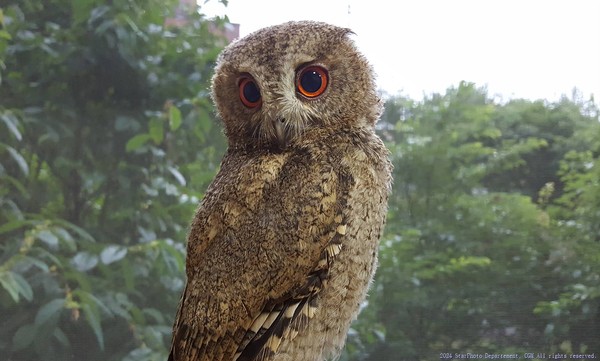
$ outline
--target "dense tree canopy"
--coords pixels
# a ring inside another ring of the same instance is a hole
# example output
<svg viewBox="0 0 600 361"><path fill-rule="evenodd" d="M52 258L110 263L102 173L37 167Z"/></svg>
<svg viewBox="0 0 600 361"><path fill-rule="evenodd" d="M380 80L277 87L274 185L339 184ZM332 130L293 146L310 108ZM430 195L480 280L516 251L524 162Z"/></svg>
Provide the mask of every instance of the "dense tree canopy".
<svg viewBox="0 0 600 361"><path fill-rule="evenodd" d="M0 281L3 289L0 293L0 352L12 360L165 360L173 316L183 284L184 242L187 226L202 192L214 174L225 145L213 118L207 91L213 64L223 42L209 31L210 24L201 15L191 14L185 27L165 28L165 19L171 16L177 1L119 0L108 5L103 1L18 1L2 5L0 42L2 71L0 94Z"/></svg>
<svg viewBox="0 0 600 361"><path fill-rule="evenodd" d="M420 102L401 97L388 100L380 129L391 150L395 168L393 193L386 232L380 248L380 266L369 302L356 324L357 333L351 334L348 360L438 360L441 354L537 352L598 353L600 349L600 281L599 184L600 127L597 108L593 101L584 101L575 93L572 99L563 98L558 102L515 100L500 105L487 97L486 90L462 82L457 88L451 88L443 95L434 94Z"/></svg>
<svg viewBox="0 0 600 361"><path fill-rule="evenodd" d="M218 166L226 145L207 92L214 61L224 42L217 33L221 21L210 21L193 11L184 26L165 27L165 19L173 16L177 1L140 0L82 1L1 0L0 5L0 353L8 360L165 360L175 311L184 281L185 235L195 208ZM399 95L389 98L378 130L390 149L394 165L394 184L386 231L380 246L380 266L367 303L351 330L342 360L438 360L441 353L486 353L539 352L600 353L600 127L598 106L575 93L556 102L523 100L497 101L471 83L463 83L417 101Z"/></svg>

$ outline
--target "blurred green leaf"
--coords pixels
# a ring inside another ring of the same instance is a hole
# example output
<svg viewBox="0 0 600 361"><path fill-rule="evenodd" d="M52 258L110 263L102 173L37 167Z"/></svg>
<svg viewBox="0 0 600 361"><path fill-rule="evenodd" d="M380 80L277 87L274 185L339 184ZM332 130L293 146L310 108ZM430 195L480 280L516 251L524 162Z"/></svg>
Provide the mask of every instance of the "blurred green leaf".
<svg viewBox="0 0 600 361"><path fill-rule="evenodd" d="M31 301L33 298L33 291L29 283L19 274L14 272L8 271L0 271L0 283L2 286L9 294L15 302L19 302L20 296L24 297L27 301Z"/></svg>
<svg viewBox="0 0 600 361"><path fill-rule="evenodd" d="M178 182L180 186L186 186L186 180L185 178L177 168L170 166L167 167L167 168L171 174L175 177Z"/></svg>
<svg viewBox="0 0 600 361"><path fill-rule="evenodd" d="M0 176L0 179L5 181L14 187L12 188L15 189L19 192L22 197L26 198L30 197L28 191L23 183L22 183L16 178L8 176ZM5 225L1 225L0 229L3 229Z"/></svg>
<svg viewBox="0 0 600 361"><path fill-rule="evenodd" d="M47 264L41 260L39 259L27 256L23 256L19 261L19 265L24 268L28 269L32 266L36 267L40 270L44 272L49 272L49 268Z"/></svg>
<svg viewBox="0 0 600 361"><path fill-rule="evenodd" d="M7 40L11 40L12 38L10 34L6 31L4 30L0 30L0 38L6 39Z"/></svg>
<svg viewBox="0 0 600 361"><path fill-rule="evenodd" d="M163 123L160 118L151 118L149 121L149 133L150 137L153 141L156 144L160 144L163 140L164 136L164 132Z"/></svg>
<svg viewBox="0 0 600 361"><path fill-rule="evenodd" d="M65 299L55 299L51 301L40 307L36 315L34 323L37 327L49 321L51 318L57 320L59 317L61 312L64 308L65 304Z"/></svg>
<svg viewBox="0 0 600 361"><path fill-rule="evenodd" d="M36 238L40 239L42 241L52 248L56 248L58 245L58 237L48 230L42 230L36 234Z"/></svg>
<svg viewBox="0 0 600 361"><path fill-rule="evenodd" d="M103 249L103 250L100 254L100 259L103 263L107 265L120 260L126 256L127 252L127 248L121 246L115 245L111 245Z"/></svg>
<svg viewBox="0 0 600 361"><path fill-rule="evenodd" d="M36 224L37 222L30 220L14 220L0 225L0 234L7 233L26 226Z"/></svg>
<svg viewBox="0 0 600 361"><path fill-rule="evenodd" d="M29 169L28 165L26 161L20 153L12 147L6 144L0 143L0 149L4 149L5 150L11 155L12 159L16 162L19 167L21 171L25 176L29 174Z"/></svg>
<svg viewBox="0 0 600 361"><path fill-rule="evenodd" d="M127 143L126 146L126 151L129 152L136 150L142 146L149 141L153 139L151 135L149 134L138 134L130 139Z"/></svg>
<svg viewBox="0 0 600 361"><path fill-rule="evenodd" d="M181 125L181 112L175 105L171 105L169 108L169 122L170 128L172 131L176 131Z"/></svg>
<svg viewBox="0 0 600 361"><path fill-rule="evenodd" d="M18 122L19 121L15 118L13 114L5 112L6 113L0 114L0 118L3 122L9 131L9 132L13 134L17 141L21 141L22 139L22 135L17 126ZM3 31L0 30L0 38L3 32Z"/></svg>
<svg viewBox="0 0 600 361"><path fill-rule="evenodd" d="M76 233L79 237L80 242L81 241L85 241L90 243L94 243L96 242L93 236L88 232L84 229L70 222L58 219L56 219L52 221L57 225L64 227L71 230Z"/></svg>
<svg viewBox="0 0 600 361"><path fill-rule="evenodd" d="M86 251L82 251L77 253L72 259L71 262L76 269L81 272L85 272L90 270L94 268L98 263L98 257Z"/></svg>

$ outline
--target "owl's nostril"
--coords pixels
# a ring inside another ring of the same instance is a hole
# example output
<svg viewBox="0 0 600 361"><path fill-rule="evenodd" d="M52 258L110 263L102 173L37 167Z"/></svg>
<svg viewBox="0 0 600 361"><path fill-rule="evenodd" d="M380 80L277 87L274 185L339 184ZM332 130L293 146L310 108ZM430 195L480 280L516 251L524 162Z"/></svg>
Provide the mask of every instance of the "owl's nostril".
<svg viewBox="0 0 600 361"><path fill-rule="evenodd" d="M282 117L278 117L277 120L281 123L285 123L286 119Z"/></svg>

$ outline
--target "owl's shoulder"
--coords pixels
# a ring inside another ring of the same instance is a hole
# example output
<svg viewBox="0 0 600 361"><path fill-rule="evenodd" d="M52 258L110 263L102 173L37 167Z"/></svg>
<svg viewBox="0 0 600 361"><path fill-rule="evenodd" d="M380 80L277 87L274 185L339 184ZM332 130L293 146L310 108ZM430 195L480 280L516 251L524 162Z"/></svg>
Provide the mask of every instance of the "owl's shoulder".
<svg viewBox="0 0 600 361"><path fill-rule="evenodd" d="M383 174L391 173L392 166L389 157L389 151L384 144L380 137L370 128L360 128L354 128L340 129L329 133L316 139L307 139L302 142L302 147L315 158L319 158L338 169L347 168L354 169L358 168L365 169L370 169L381 172Z"/></svg>

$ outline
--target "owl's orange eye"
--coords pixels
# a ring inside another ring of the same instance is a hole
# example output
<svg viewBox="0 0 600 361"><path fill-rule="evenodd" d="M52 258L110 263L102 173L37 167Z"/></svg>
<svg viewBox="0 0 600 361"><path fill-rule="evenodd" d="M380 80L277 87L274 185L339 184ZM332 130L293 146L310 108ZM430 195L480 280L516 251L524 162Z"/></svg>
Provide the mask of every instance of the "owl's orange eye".
<svg viewBox="0 0 600 361"><path fill-rule="evenodd" d="M302 69L298 74L296 82L297 91L304 96L308 98L314 98L320 96L326 90L328 83L328 73L325 68L318 66L309 66Z"/></svg>
<svg viewBox="0 0 600 361"><path fill-rule="evenodd" d="M260 90L254 79L248 76L241 78L239 82L239 93L240 99L245 106L249 108L255 108L261 105L262 100Z"/></svg>

